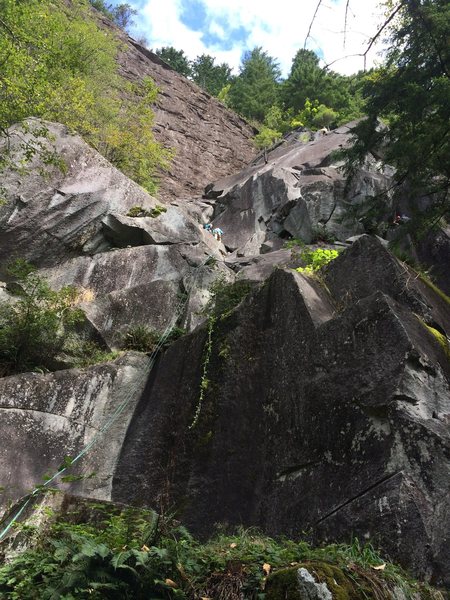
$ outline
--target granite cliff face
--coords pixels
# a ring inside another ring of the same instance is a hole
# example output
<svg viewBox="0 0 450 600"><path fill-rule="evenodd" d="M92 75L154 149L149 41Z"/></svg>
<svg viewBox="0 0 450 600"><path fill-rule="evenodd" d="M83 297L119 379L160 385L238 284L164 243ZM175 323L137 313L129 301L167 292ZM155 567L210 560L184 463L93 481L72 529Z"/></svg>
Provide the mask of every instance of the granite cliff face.
<svg viewBox="0 0 450 600"><path fill-rule="evenodd" d="M196 531L207 536L216 522L259 526L271 533L296 535L307 529L318 540L343 540L355 535L374 541L418 575L449 585L450 475L449 301L386 250L384 241L365 235L345 244L346 237L364 234L363 224L350 218L347 208L389 183L389 171L381 172L371 156L351 189L347 191L334 151L348 142L348 127L307 142L295 135L262 160L256 161L234 177L208 185L203 199L178 197L158 208L157 201L115 169L81 140L58 124L46 124L68 171L50 170L42 179L37 155L28 174L4 173L3 184L6 202L0 207L0 273L3 280L0 302L13 298L6 270L8 260L19 257L32 261L55 288L70 284L89 292L82 307L88 318L88 334L113 349L129 327L146 325L160 332L175 324L190 331L153 361L143 354L127 352L114 361L83 369L67 369L52 373L26 373L0 379L0 432L6 443L0 462L0 483L8 489L1 502L17 500L69 457L88 449L74 472L96 476L64 486L73 494L160 508L177 507L184 521ZM315 279L291 270L299 262L282 243L287 236L307 238L318 226L336 236L343 253ZM252 292L208 331L203 310L216 280L251 282ZM205 232L202 224L211 219L225 230L224 245ZM155 216L131 217L129 211L138 205ZM19 161L22 148L12 135L12 153ZM210 331L212 352L203 370ZM179 178L183 196L188 182Z"/></svg>
<svg viewBox="0 0 450 600"><path fill-rule="evenodd" d="M206 328L201 328L170 348L150 377L140 408L128 431L112 485L112 496L115 500L181 506L184 520L196 531L206 536L215 523L256 525L273 534L299 535L309 529L316 540L348 539L351 535L373 540L418 574L448 583L450 512L449 462L450 440L450 364L446 352L423 324L424 319L447 332L450 324L448 306L423 284L411 281L411 275L374 239L365 235L325 270L323 284L288 270L277 270L227 318L218 322L213 334L212 355L207 371L208 387L195 428L191 427L198 404Z"/></svg>
<svg viewBox="0 0 450 600"><path fill-rule="evenodd" d="M131 82L137 82L146 77L153 79L160 91L155 108L155 122L154 131L156 139L165 146L175 150L175 157L171 165L169 173L165 173L160 186L159 197L164 200L201 195L206 183L233 173L252 160L256 153L251 139L255 132L246 122L192 82L179 74L152 52L139 44L97 12L98 18L104 28L113 30L114 36L122 42L118 58L121 75Z"/></svg>

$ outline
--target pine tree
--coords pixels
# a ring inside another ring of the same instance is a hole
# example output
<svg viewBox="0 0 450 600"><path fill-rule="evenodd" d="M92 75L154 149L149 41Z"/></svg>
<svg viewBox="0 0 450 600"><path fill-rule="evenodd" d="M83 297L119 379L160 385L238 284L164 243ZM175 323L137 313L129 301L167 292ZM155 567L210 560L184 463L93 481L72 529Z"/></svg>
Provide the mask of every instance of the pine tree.
<svg viewBox="0 0 450 600"><path fill-rule="evenodd" d="M275 59L269 56L261 47L257 47L250 52L247 52L243 59L240 69L240 73L232 85L229 93L230 105L238 112L248 118L255 119L262 122L268 109L277 103L278 99L278 90L281 73L278 64Z"/></svg>
<svg viewBox="0 0 450 600"><path fill-rule="evenodd" d="M224 63L216 66L214 57L204 54L198 57L191 63L192 75L192 79L201 87L213 96L217 96L220 92L231 80L231 69L228 64Z"/></svg>
<svg viewBox="0 0 450 600"><path fill-rule="evenodd" d="M155 54L161 58L165 62L169 65L176 71L186 77L190 77L192 75L192 71L190 62L183 50L178 50L173 47L162 47L162 48L155 50Z"/></svg>

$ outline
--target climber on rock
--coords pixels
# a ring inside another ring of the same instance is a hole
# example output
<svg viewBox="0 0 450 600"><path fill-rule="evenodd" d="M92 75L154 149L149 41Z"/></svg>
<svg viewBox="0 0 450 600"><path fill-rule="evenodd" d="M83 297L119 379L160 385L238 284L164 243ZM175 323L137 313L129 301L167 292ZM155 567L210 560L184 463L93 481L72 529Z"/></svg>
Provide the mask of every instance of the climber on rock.
<svg viewBox="0 0 450 600"><path fill-rule="evenodd" d="M207 223L203 225L203 229L204 229L210 233L212 233L213 228L211 223Z"/></svg>
<svg viewBox="0 0 450 600"><path fill-rule="evenodd" d="M214 228L212 232L214 236L217 241L221 242L223 233L224 233L222 229L220 228Z"/></svg>

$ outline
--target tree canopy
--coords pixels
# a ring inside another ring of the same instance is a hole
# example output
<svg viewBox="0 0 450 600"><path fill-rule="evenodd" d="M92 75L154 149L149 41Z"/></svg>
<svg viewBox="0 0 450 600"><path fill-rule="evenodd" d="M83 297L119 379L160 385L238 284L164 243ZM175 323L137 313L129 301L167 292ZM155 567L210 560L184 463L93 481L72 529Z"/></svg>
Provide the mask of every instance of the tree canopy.
<svg viewBox="0 0 450 600"><path fill-rule="evenodd" d="M164 47L155 50L155 54L158 56L175 70L186 77L188 77L192 75L191 65L189 59L185 54L183 50L178 50L173 47Z"/></svg>
<svg viewBox="0 0 450 600"><path fill-rule="evenodd" d="M363 93L366 100L365 110L368 117L355 128L355 145L348 153L348 172L351 176L355 168L363 162L368 152L377 148L384 162L396 168L395 205L405 206L412 217L410 230L418 233L439 222L441 218L449 216L450 148L449 134L450 128L450 47L448 43L448 33L450 29L450 4L445 0L410 0L397 3L394 7L388 6L396 18L391 20L388 33L391 44L384 65L372 73L363 86ZM380 121L385 123L388 127L380 127Z"/></svg>
<svg viewBox="0 0 450 600"><path fill-rule="evenodd" d="M243 58L239 76L236 78L229 91L230 105L248 118L263 121L265 114L270 107L277 103L278 99L278 86L281 76L281 72L278 64L274 58L270 56L260 47L256 47L251 51L246 53Z"/></svg>
<svg viewBox="0 0 450 600"><path fill-rule="evenodd" d="M105 15L121 28L125 30L131 25L133 24L133 16L137 15L137 10L127 3L122 3L115 6L102 0L89 0L90 4Z"/></svg>
<svg viewBox="0 0 450 600"><path fill-rule="evenodd" d="M191 64L191 69L192 79L201 87L211 94L211 95L218 96L221 91L231 80L231 69L228 64L224 63L218 64L220 65L215 64L215 58L209 55L204 54L197 57Z"/></svg>

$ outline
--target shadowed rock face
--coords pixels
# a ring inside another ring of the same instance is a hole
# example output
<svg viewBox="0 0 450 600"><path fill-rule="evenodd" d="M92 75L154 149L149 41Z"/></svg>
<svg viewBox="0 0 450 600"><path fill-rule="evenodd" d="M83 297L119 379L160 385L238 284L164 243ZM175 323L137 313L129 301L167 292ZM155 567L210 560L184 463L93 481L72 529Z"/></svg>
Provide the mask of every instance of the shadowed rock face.
<svg viewBox="0 0 450 600"><path fill-rule="evenodd" d="M308 529L316 539L348 539L353 535L370 539L418 574L449 583L450 477L450 365L444 349L418 319L432 319L436 326L444 328L449 310L440 314L437 298L425 297L407 273L397 272L394 281L388 274L400 264L374 239L364 236L327 268L326 279L331 295L317 282L290 271L277 270L259 290L245 300L228 318L217 323L213 336L213 350L207 372L208 386L197 425L190 429L198 405L206 331L202 328L171 346L149 381L136 417L131 423L114 478L112 496L114 500L180 508L182 517L196 531L206 536L215 523L256 525L273 534L298 535ZM386 274L387 284L379 289L366 266L371 263ZM353 295L351 301L342 306L345 284ZM354 287L348 262L351 258L358 284ZM408 287L409 296L398 292Z"/></svg>
<svg viewBox="0 0 450 600"><path fill-rule="evenodd" d="M66 456L73 458L90 443L115 412L124 404L119 417L71 474L81 473L85 475L95 472L95 477L70 485L73 491L100 499L109 499L112 473L129 423L146 382L150 368L150 360L146 355L130 352L113 362L84 369L71 369L48 374L29 373L0 379L0 433L2 440L2 451L0 457L1 482L5 489L1 502L3 508L44 482L44 475L56 473Z"/></svg>

